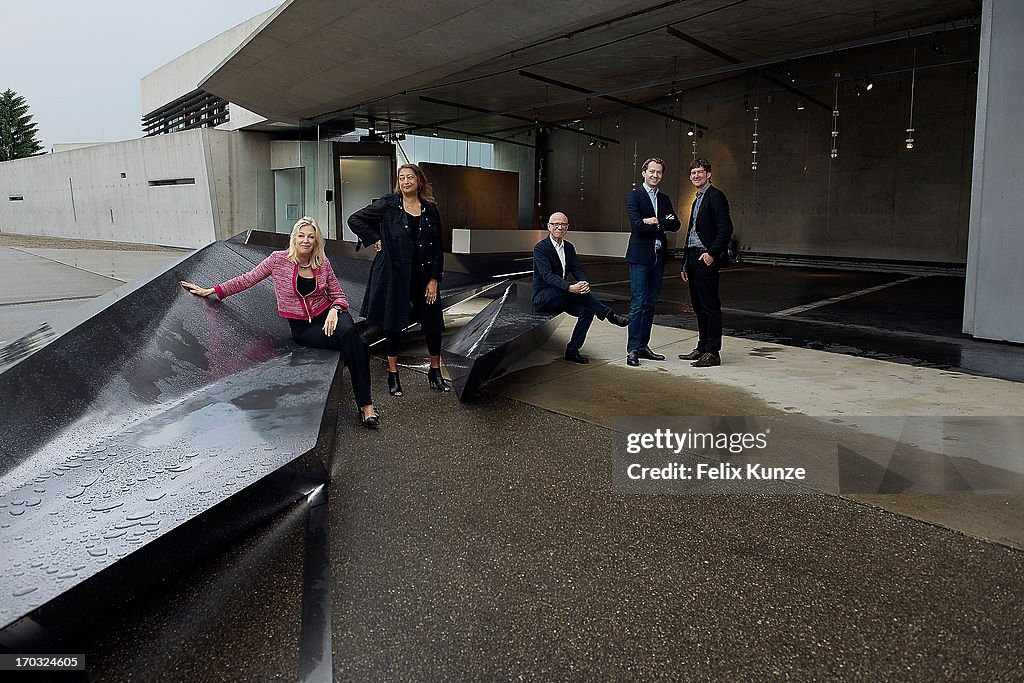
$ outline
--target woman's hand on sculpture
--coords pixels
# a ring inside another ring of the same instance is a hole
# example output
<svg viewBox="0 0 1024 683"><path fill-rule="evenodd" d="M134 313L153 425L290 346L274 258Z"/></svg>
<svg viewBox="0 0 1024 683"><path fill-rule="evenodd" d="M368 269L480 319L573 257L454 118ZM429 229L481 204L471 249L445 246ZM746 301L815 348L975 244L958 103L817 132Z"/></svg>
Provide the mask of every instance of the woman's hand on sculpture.
<svg viewBox="0 0 1024 683"><path fill-rule="evenodd" d="M185 290L196 296L205 297L209 296L215 293L215 289L209 288L209 289L200 287L192 283L185 281L181 281L180 284Z"/></svg>
<svg viewBox="0 0 1024 683"><path fill-rule="evenodd" d="M436 302L438 289L438 280L434 279L430 279L427 284L425 295L425 302L428 304L432 304Z"/></svg>
<svg viewBox="0 0 1024 683"><path fill-rule="evenodd" d="M335 308L331 308L326 317L323 329L325 335L330 336L332 335L337 325L338 319L338 310Z"/></svg>

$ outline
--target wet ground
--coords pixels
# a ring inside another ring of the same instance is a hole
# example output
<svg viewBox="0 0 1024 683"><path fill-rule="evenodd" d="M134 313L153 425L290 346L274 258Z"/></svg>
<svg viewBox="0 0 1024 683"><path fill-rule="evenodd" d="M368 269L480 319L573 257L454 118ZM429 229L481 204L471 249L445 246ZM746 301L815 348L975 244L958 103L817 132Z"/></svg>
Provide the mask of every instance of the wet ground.
<svg viewBox="0 0 1024 683"><path fill-rule="evenodd" d="M385 426L376 433L341 414L326 507L299 504L268 520L184 573L170 576L107 619L83 617L80 631L58 645L86 655L87 673L50 680L128 681L343 680L901 680L1023 680L1020 633L1024 632L1024 496L1017 494L834 495L811 489L796 495L624 495L611 487L614 422L624 416L734 415L844 418L865 415L982 416L1024 417L1024 348L970 339L959 332L963 279L739 265L722 274L727 336L723 367L697 370L674 358L692 348L695 328L685 288L674 274L665 280L652 346L670 361L626 367L623 329L595 322L584 348L592 363L582 367L559 359L572 323L564 320L552 340L470 404L427 389L423 344L414 340L402 349L404 398L386 395L382 363L372 363L374 395ZM587 260L596 293L623 313L629 308L626 269L616 259ZM972 437L959 442L977 464L1021 472L1021 449ZM36 264L55 260L20 250L5 273L4 291ZM63 262L63 296L96 273ZM327 667L315 668L317 645L325 643ZM473 312L448 315L453 327ZM46 320L45 301L35 314Z"/></svg>
<svg viewBox="0 0 1024 683"><path fill-rule="evenodd" d="M737 264L722 271L720 292L724 311L724 334L736 337L1018 381L1024 381L1024 346L976 339L961 332L965 278L945 275L911 275ZM620 260L591 258L584 261L597 296L608 301L618 312L628 312L629 292L628 271ZM691 329L696 327L687 287L677 276L678 260L668 265L655 320L656 324Z"/></svg>

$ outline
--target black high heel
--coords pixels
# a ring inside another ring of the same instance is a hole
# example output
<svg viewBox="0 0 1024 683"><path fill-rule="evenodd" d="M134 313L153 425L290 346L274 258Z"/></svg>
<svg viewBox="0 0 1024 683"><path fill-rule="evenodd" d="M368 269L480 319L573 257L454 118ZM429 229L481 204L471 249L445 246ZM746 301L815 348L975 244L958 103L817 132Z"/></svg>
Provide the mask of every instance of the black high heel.
<svg viewBox="0 0 1024 683"><path fill-rule="evenodd" d="M380 425L380 420L379 415L375 409L374 413L368 416L364 416L361 409L357 407L357 414L363 426L372 429L377 429Z"/></svg>
<svg viewBox="0 0 1024 683"><path fill-rule="evenodd" d="M402 396L403 394L398 372L394 372L388 371L388 390L391 396Z"/></svg>
<svg viewBox="0 0 1024 683"><path fill-rule="evenodd" d="M431 388L444 392L451 391L451 388L443 377L439 368L430 367L428 374L428 380Z"/></svg>

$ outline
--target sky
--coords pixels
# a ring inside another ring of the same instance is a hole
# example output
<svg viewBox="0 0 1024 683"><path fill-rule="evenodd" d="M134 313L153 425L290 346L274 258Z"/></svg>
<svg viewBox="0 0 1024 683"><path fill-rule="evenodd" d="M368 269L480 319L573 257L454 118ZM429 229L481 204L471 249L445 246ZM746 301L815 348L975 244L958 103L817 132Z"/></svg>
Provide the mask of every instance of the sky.
<svg viewBox="0 0 1024 683"><path fill-rule="evenodd" d="M245 20L280 4L280 0L176 0L172 3L135 0L0 0L0 92L10 89L25 97L38 130L37 136L47 151L53 144L64 143L116 141L141 137L140 79L185 52Z"/></svg>

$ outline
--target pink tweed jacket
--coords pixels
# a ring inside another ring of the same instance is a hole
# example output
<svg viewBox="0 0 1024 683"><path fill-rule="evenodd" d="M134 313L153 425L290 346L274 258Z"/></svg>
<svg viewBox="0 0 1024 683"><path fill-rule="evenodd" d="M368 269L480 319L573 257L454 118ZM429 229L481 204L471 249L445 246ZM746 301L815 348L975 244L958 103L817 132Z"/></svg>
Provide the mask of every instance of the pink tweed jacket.
<svg viewBox="0 0 1024 683"><path fill-rule="evenodd" d="M339 305L343 311L348 309L347 300L329 262L326 258L320 267L314 271L316 286L315 290L307 296L300 295L297 290L298 266L287 259L287 250L274 252L251 271L214 287L218 298L222 299L245 290L269 276L272 278L280 316L285 318L310 320L332 305Z"/></svg>

